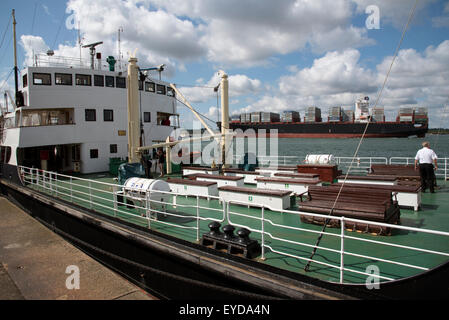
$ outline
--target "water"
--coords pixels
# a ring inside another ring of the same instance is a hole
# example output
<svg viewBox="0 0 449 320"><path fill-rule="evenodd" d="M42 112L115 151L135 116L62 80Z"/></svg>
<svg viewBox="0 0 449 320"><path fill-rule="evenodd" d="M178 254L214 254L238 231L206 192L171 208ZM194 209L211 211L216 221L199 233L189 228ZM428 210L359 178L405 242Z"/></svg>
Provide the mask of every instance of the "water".
<svg viewBox="0 0 449 320"><path fill-rule="evenodd" d="M416 153L422 146L422 142L429 141L432 149L435 151L439 158L444 158L449 157L449 135L429 135L424 138L368 138L363 140L357 156L362 157L415 157ZM360 141L360 138L330 139L281 138L278 144L278 154L281 156L295 156L304 159L309 154L331 154L337 157L352 157L354 154Z"/></svg>

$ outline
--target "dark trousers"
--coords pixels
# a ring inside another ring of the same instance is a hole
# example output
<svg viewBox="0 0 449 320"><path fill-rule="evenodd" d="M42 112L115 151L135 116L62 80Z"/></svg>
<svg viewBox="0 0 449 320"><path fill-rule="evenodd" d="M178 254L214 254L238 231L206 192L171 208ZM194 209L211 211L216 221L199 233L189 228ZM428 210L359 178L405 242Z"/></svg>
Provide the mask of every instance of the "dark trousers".
<svg viewBox="0 0 449 320"><path fill-rule="evenodd" d="M433 164L420 164L419 167L421 182L422 191L425 191L428 187L432 193L434 190L434 176L435 178Z"/></svg>

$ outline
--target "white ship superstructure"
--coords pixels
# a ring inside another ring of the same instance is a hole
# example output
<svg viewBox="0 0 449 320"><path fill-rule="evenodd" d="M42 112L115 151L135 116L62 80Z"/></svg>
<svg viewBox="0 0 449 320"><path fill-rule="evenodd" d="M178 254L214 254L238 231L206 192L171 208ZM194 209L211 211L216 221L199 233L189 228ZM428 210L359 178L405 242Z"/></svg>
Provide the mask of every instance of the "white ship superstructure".
<svg viewBox="0 0 449 320"><path fill-rule="evenodd" d="M78 58L78 65L72 66L48 62L43 66L36 63L31 67L27 67L22 70L19 77L22 81L20 91L23 95L23 106L14 106L14 110L3 114L2 143L1 151L2 163L32 167L61 172L71 171L88 173L108 171L109 158L126 158L128 141L127 102L127 71L119 71L99 70L100 60L94 70L89 63L83 64ZM140 81L139 91L141 123L143 128L142 145L164 142L174 128L179 127L179 118L177 112L175 93L167 82L146 77L145 81Z"/></svg>
<svg viewBox="0 0 449 320"><path fill-rule="evenodd" d="M370 116L369 105L369 100L368 96L363 98L359 99L358 98L355 104L355 111L354 115L355 119L355 122L368 122Z"/></svg>

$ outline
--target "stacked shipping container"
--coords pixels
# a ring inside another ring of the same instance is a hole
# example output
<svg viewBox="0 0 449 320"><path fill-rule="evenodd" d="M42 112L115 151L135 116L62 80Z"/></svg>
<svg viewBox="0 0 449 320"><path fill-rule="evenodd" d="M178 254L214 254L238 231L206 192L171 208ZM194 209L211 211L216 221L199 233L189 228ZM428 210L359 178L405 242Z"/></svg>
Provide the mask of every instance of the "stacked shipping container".
<svg viewBox="0 0 449 320"><path fill-rule="evenodd" d="M281 121L284 122L300 122L300 116L299 112L293 111L284 111L282 115Z"/></svg>
<svg viewBox="0 0 449 320"><path fill-rule="evenodd" d="M322 121L321 114L321 109L317 107L308 107L306 111L306 116L305 114L304 121L307 122L320 122Z"/></svg>

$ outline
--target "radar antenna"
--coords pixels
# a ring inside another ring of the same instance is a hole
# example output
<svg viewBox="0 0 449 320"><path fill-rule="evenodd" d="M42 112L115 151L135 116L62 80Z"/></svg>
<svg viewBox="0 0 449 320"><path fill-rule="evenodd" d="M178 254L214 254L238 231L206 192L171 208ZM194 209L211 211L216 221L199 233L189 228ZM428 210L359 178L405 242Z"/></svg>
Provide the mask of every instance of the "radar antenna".
<svg viewBox="0 0 449 320"><path fill-rule="evenodd" d="M94 65L95 53L96 50L95 47L101 44L103 44L102 40L101 42L98 42L82 46L84 48L90 48L91 62L91 69L94 69Z"/></svg>

